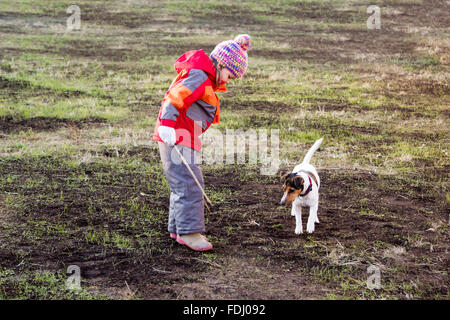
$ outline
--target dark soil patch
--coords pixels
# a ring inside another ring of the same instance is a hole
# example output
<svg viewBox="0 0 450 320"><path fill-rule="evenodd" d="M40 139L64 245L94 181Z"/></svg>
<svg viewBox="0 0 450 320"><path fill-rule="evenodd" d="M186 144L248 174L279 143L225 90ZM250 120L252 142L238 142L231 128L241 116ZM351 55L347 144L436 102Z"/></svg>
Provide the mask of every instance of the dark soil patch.
<svg viewBox="0 0 450 320"><path fill-rule="evenodd" d="M154 18L151 15L149 11L143 12L135 11L119 12L107 11L104 6L99 6L83 12L87 12L83 16L83 20L89 22L93 22L101 25L110 24L108 25L120 26L128 28L134 28L150 24Z"/></svg>
<svg viewBox="0 0 450 320"><path fill-rule="evenodd" d="M378 109L385 112L386 113L398 112L400 113L402 118L407 119L408 119L413 116L415 117L422 118L436 118L436 115L437 117L439 113L445 113L443 112L433 111L424 107L414 105L413 107L407 107L392 105L383 105L378 108ZM386 94L387 97L390 94Z"/></svg>
<svg viewBox="0 0 450 320"><path fill-rule="evenodd" d="M132 147L110 148L105 148L99 152L90 151L97 156L99 154L107 157L116 158L136 157L146 162L154 163L158 163L160 159L159 153L154 153L152 148L147 146L130 146Z"/></svg>
<svg viewBox="0 0 450 320"><path fill-rule="evenodd" d="M397 82L395 88L393 88L392 92L405 91L411 94L418 94L435 96L439 97L443 97L447 96L450 91L450 87L448 83L428 80L417 80L413 81L401 81Z"/></svg>
<svg viewBox="0 0 450 320"><path fill-rule="evenodd" d="M84 285L94 284L103 288L125 288L125 281L137 290L140 297L171 299L182 297L207 298L206 293L213 288L213 297L223 297L259 299L269 298L308 298L299 292L313 294L313 288L323 296L331 290L340 290L338 280L320 283L314 281L314 272L326 268L345 275L350 271L346 268L327 264L327 252L305 247L310 239L331 246L334 238L346 248L363 245L374 251L378 243L387 246L403 246L409 253L405 263L417 274L401 273L392 278L401 281L415 280L418 273L422 281L444 295L446 288L415 265L414 259L425 256L433 262L436 271L445 268L440 260L448 242L448 233L427 232L430 217L423 212L432 211L434 221L447 220L447 209L439 202L434 201L434 189L426 193L431 201L411 197L406 190L429 190L430 181L417 186L395 177L374 175L369 172L341 172L320 170L322 184L319 217L321 222L312 236L294 234L295 220L290 215L290 209L277 205L282 195L277 177L261 176L255 171L244 166L229 167L220 172L208 170L204 172L207 190L231 190L231 195L215 205L212 212L206 214L208 233L215 245L214 254L217 258L212 263L224 264L219 270L208 263L206 258L179 245L169 238L166 231L168 196L159 186L164 178L159 171L143 174L138 170L113 168L97 163L72 168L51 157L31 160L5 160L0 163L0 172L3 177L8 176L13 180L2 180L1 188L9 194L21 194L20 210L10 211L8 225L16 227L4 229L0 251L2 267L15 269L25 259L27 268L60 271L72 263L81 266ZM417 247L410 242L411 235L421 237L435 246L432 253L427 246ZM148 153L157 158L157 148L142 150L130 150L126 156ZM295 275L305 291L296 286L294 291L291 278L285 274ZM253 290L245 289L246 281L261 281ZM364 264L350 269L365 277ZM257 269L270 276L268 281L252 271ZM380 257L384 264L394 268L396 263ZM129 247L121 247L120 239L128 239ZM259 285L268 286L273 290L261 291ZM56 226L64 226L66 231L57 231ZM122 237L112 242L114 235ZM191 288L182 293L182 287Z"/></svg>
<svg viewBox="0 0 450 320"><path fill-rule="evenodd" d="M115 4L111 4L110 6L105 6L104 4L84 3L80 6L82 14L81 18L84 21L102 26L107 25L118 26L133 29L154 23L156 20L160 23L159 17L153 7L160 6L156 3L144 2L146 3L129 3L119 7ZM176 20L170 19L166 23L176 23Z"/></svg>
<svg viewBox="0 0 450 320"><path fill-rule="evenodd" d="M9 100L17 101L21 101L29 97L37 97L39 96L47 98L53 97L62 98L70 98L82 96L99 96L98 92L93 94L76 89L66 89L68 90L60 89L53 89L44 87L38 84L34 84L29 81L21 79L9 79L9 78L0 76L0 96L4 96ZM102 94L100 95L105 98L111 98Z"/></svg>
<svg viewBox="0 0 450 320"><path fill-rule="evenodd" d="M106 121L105 119L97 118L89 118L78 120L60 118L44 117L39 117L24 119L16 119L11 116L0 117L0 132L5 133L11 133L30 130L37 131L45 131L54 130L62 127L75 128L80 129L94 124L105 123Z"/></svg>
<svg viewBox="0 0 450 320"><path fill-rule="evenodd" d="M251 109L258 111L262 111L271 113L272 112L281 112L298 109L296 106L287 104L282 102L272 102L261 100L256 101L244 101L234 102L224 101L221 105L221 109L226 110L235 111Z"/></svg>
<svg viewBox="0 0 450 320"><path fill-rule="evenodd" d="M180 55L187 51L197 49L201 49L204 47L199 47L194 44L184 45L186 44L176 44L169 42L156 39L149 40L138 40L135 42L126 44L126 48L116 48L110 47L110 44L100 45L94 42L87 45L77 45L77 41L71 41L70 44L63 47L55 48L49 47L47 52L53 52L64 56L79 57L92 57L97 59L99 58L105 61L115 62L136 61L151 56L164 56L168 54L175 55ZM132 47L135 45L145 45L146 49L137 49Z"/></svg>
<svg viewBox="0 0 450 320"><path fill-rule="evenodd" d="M255 16L255 12L251 10L247 9L243 6L223 3L223 6L208 9L209 12L205 14L204 10L200 10L189 8L189 16L193 17L193 20L198 23L206 24L213 29L228 27L231 25L240 25L244 22L249 27L253 26L255 27L259 27L264 24L259 20ZM273 14L269 12L268 14Z"/></svg>
<svg viewBox="0 0 450 320"><path fill-rule="evenodd" d="M2 232L1 243L8 242L8 246L0 246L1 267L23 270L17 267L22 260L30 261L31 270L64 271L68 265L75 264L80 265L83 280L87 283L96 283L100 280L104 287L123 288L126 280L131 287L153 282L155 290L145 293L145 298L176 298L166 287L171 283L197 279L195 274L205 268L203 263L194 259L196 255L181 247L173 245L165 230L166 218L155 213L146 218L141 216L149 210L168 210L167 198L156 188L147 190L148 183L161 185L161 173L153 173L149 172L150 176L141 175L140 171L115 170L109 173L109 168L98 163L73 168L67 167L57 159L49 158L40 158L29 161L24 160L0 161L0 171L4 178L6 173L12 180L2 182L1 189L13 197L19 193L25 200L21 204L20 212L12 212L13 217L7 222L18 227L10 231L15 235L8 241L6 233ZM149 153L156 155L156 150L148 150ZM25 256L16 255L18 251L22 252ZM173 260L166 259L169 253ZM161 273L165 275L163 280Z"/></svg>
<svg viewBox="0 0 450 320"><path fill-rule="evenodd" d="M413 4L408 8L401 4L389 4L389 9L399 13L391 14L382 13L385 7L381 6L382 14L382 30L367 30L366 23L368 16L366 12L367 4L353 4L351 8L344 10L334 3L299 3L283 12L283 16L291 16L298 23L292 24L272 24L269 30L261 30L260 33L270 39L276 35L277 41L288 43L292 49L263 49L253 48L252 53L259 57L278 59L288 59L294 62L304 60L313 63L337 63L346 64L354 62L363 62L367 60L367 56L376 57L377 61L388 59L394 55L407 56L417 56L416 49L418 45L406 30L409 25L428 27L432 25L437 27L445 25L448 19L444 10L434 9L439 7L444 8L449 7L444 1L436 1L434 5L427 3L421 3ZM312 19L325 22L323 27L317 27L311 26L306 23L299 23L303 19ZM351 25L360 21L361 28L357 29ZM329 22L341 24L339 25L325 26ZM316 36L319 32L326 36ZM430 15L430 8L434 13Z"/></svg>
<svg viewBox="0 0 450 320"><path fill-rule="evenodd" d="M82 57L91 58L111 63L136 61L151 56L180 55L187 51L197 49L205 49L205 53L211 51L214 47L192 44L175 44L168 41L159 40L159 38L143 39L136 38L136 40L125 44L126 48L115 48L113 43L107 41L75 40L68 40L61 44L56 45L44 43L45 49L31 49L13 48L9 47L3 48L0 57L7 56L16 56L24 53L47 54L54 54L67 57L77 58ZM134 48L135 45L144 46L146 47L143 49Z"/></svg>
<svg viewBox="0 0 450 320"><path fill-rule="evenodd" d="M4 77L0 76L0 89L7 88L18 90L26 88L30 86L29 82L25 81L18 80L14 80L8 79Z"/></svg>

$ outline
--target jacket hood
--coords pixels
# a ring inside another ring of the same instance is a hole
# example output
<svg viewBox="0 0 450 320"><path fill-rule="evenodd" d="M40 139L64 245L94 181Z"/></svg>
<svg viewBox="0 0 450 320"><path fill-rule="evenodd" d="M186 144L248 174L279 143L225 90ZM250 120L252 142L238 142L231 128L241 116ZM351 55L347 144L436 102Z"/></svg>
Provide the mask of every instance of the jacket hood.
<svg viewBox="0 0 450 320"><path fill-rule="evenodd" d="M215 79L216 70L211 60L207 54L202 50L193 50L185 53L178 58L174 64L175 71L179 74L183 70L189 71L191 69L200 69L206 72L210 78Z"/></svg>
<svg viewBox="0 0 450 320"><path fill-rule="evenodd" d="M179 74L184 70L188 71L192 69L200 69L206 72L208 76L212 83L214 91L219 92L226 92L227 90L225 83L218 87L216 85L216 69L213 64L210 57L202 50L193 50L185 53L178 58L174 64L175 71Z"/></svg>

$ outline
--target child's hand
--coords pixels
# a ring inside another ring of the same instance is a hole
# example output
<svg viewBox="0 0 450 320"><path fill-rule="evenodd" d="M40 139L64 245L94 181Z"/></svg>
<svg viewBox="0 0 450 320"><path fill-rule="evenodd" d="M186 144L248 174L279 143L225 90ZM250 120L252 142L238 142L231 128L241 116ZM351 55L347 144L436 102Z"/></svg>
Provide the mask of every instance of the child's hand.
<svg viewBox="0 0 450 320"><path fill-rule="evenodd" d="M158 131L160 137L162 141L170 146L172 146L175 144L176 140L176 136L175 129L170 127L164 126L159 126Z"/></svg>

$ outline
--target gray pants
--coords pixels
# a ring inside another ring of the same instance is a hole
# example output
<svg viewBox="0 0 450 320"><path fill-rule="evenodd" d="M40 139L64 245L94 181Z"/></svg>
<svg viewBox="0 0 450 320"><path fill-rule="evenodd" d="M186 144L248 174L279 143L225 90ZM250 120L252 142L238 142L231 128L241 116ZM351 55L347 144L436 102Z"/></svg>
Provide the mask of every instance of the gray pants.
<svg viewBox="0 0 450 320"><path fill-rule="evenodd" d="M197 184L174 148L160 142L158 142L164 173L170 187L170 204L168 226L168 231L172 233L181 234L179 235L205 232L203 195ZM187 147L177 145L178 150L182 153L201 185L204 186L203 176L198 162L199 156L199 152Z"/></svg>

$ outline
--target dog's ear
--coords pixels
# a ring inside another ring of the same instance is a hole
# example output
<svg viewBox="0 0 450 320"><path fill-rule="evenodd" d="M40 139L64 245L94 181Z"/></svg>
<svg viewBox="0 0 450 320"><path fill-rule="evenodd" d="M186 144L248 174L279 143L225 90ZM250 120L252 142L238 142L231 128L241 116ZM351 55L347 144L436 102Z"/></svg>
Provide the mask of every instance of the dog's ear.
<svg viewBox="0 0 450 320"><path fill-rule="evenodd" d="M289 172L282 174L282 172L280 172L280 183L284 184L284 183L289 175L290 174Z"/></svg>
<svg viewBox="0 0 450 320"><path fill-rule="evenodd" d="M305 180L301 177L299 176L295 176L293 180L295 188L298 189L303 189L304 181Z"/></svg>

